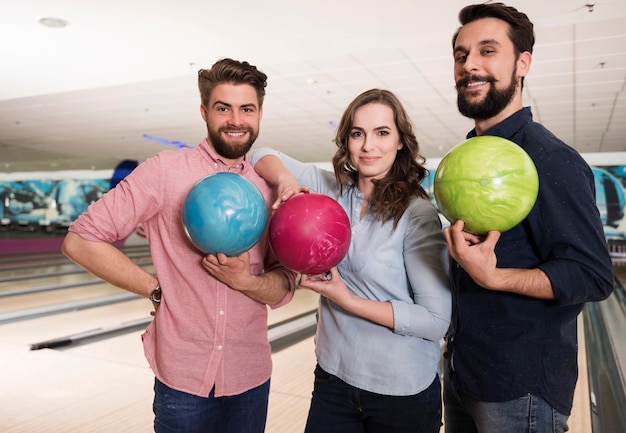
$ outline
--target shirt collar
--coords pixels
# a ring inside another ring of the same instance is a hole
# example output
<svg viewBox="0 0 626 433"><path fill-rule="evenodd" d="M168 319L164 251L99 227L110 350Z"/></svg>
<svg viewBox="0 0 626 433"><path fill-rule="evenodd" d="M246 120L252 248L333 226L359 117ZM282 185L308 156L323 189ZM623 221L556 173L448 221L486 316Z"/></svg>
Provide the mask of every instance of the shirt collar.
<svg viewBox="0 0 626 433"><path fill-rule="evenodd" d="M532 113L530 107L524 107L487 131L482 135L496 136L509 139L515 135L525 124L532 121ZM466 135L468 139L477 136L475 128Z"/></svg>
<svg viewBox="0 0 626 433"><path fill-rule="evenodd" d="M240 163L235 166L231 167L226 164L223 159L213 148L208 142L206 138L197 146L202 154L209 162L213 166L221 171L227 171L242 174L247 171L253 169L249 161L247 155L245 156L241 163Z"/></svg>

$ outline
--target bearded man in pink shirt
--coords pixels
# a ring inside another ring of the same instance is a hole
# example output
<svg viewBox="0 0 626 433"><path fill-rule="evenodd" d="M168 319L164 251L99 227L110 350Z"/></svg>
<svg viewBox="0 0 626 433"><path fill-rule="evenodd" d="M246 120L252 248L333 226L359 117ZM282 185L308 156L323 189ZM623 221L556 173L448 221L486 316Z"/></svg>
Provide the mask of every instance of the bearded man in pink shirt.
<svg viewBox="0 0 626 433"><path fill-rule="evenodd" d="M208 128L208 136L196 148L164 151L140 164L136 169L71 224L63 245L63 252L72 260L105 281L151 300L155 308L154 319L142 337L146 357L155 375L154 424L156 433L204 431L230 433L262 433L265 427L271 370L271 350L267 335L267 305L274 309L291 301L295 288L295 274L278 263L268 246L267 230L252 249L238 256L206 255L195 249L186 236L181 219L182 202L196 182L210 174L220 172L236 173L252 181L262 192L269 210L277 193L256 173L245 157L258 135L267 76L250 63L224 59L214 64L211 69L199 71L198 82L201 98L200 113ZM129 236L140 223L144 227L157 275L152 275L133 263L111 243Z"/></svg>

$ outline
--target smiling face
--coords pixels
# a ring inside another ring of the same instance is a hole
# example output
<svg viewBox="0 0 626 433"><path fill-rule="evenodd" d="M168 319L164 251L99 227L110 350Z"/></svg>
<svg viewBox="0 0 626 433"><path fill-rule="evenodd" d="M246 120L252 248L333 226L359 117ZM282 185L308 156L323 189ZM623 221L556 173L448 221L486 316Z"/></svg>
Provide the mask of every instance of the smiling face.
<svg viewBox="0 0 626 433"><path fill-rule="evenodd" d="M392 108L384 104L376 103L369 103L358 108L355 112L352 126L350 130L348 141L348 148L351 163L358 172L359 188L365 194L364 187L374 179L381 179L386 175L394 163L397 153L402 147L398 130L396 126Z"/></svg>
<svg viewBox="0 0 626 433"><path fill-rule="evenodd" d="M516 54L513 44L509 37L509 26L505 21L494 18L483 18L464 25L456 38L454 49L454 74L458 97L458 107L461 114L479 121L495 120L500 121L522 108L521 93L521 80L528 72L531 58L528 52Z"/></svg>
<svg viewBox="0 0 626 433"><path fill-rule="evenodd" d="M262 110L259 106L258 98L255 89L251 85L223 83L216 86L212 92L207 106L201 106L201 114L207 125L208 133L208 140L217 153L233 164L239 163L247 153L258 136Z"/></svg>

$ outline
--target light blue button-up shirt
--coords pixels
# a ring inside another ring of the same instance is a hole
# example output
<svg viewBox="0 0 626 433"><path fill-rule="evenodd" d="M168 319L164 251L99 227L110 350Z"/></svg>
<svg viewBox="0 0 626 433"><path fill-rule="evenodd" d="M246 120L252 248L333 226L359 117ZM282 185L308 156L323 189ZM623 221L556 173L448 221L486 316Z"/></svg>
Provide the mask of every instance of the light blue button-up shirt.
<svg viewBox="0 0 626 433"><path fill-rule="evenodd" d="M440 340L448 329L451 313L451 297L448 280L448 265L447 250L438 214L430 201L418 198L413 199L394 230L392 220L382 223L369 213L360 219L364 195L355 187L349 188L340 196L334 173L323 170L312 164L304 164L284 154L265 148L259 148L250 155L253 164L266 155L271 154L279 157L301 185L313 191L326 194L336 199L348 214L352 229L352 238L348 252L338 266L340 276L351 291L364 298L392 303L394 317L394 330L349 313L325 297L320 298L316 339L316 354L319 365L327 372L358 388L380 394L401 396L417 394L429 386L437 374L440 355Z"/></svg>

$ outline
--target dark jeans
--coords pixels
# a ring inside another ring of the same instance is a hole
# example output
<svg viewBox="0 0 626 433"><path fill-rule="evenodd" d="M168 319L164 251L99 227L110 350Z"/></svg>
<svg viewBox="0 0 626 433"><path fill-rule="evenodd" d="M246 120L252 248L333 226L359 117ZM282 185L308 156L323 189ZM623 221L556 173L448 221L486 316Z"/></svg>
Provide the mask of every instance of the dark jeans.
<svg viewBox="0 0 626 433"><path fill-rule="evenodd" d="M213 389L207 398L193 395L170 388L155 378L155 394L153 408L155 414L154 429L158 433L263 433L265 428L270 384L269 380L260 386L236 396L221 397L215 398Z"/></svg>
<svg viewBox="0 0 626 433"><path fill-rule="evenodd" d="M441 425L441 384L437 374L430 386L419 394L408 396L388 396L361 390L350 385L321 369L318 364L315 370L314 388L305 433L420 433L438 433Z"/></svg>

